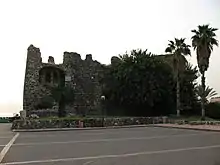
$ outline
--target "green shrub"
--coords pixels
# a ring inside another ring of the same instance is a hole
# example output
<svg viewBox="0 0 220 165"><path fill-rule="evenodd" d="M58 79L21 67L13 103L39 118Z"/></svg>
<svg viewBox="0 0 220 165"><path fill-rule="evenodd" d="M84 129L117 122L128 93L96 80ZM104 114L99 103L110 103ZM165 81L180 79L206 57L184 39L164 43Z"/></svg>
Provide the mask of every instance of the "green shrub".
<svg viewBox="0 0 220 165"><path fill-rule="evenodd" d="M0 118L0 123L9 123L10 122L9 119L5 118Z"/></svg>
<svg viewBox="0 0 220 165"><path fill-rule="evenodd" d="M52 108L54 103L54 99L53 98L49 96L46 96L41 99L40 100L37 104L36 103L35 109L47 109Z"/></svg>
<svg viewBox="0 0 220 165"><path fill-rule="evenodd" d="M220 103L209 103L206 107L206 116L214 119L220 119Z"/></svg>

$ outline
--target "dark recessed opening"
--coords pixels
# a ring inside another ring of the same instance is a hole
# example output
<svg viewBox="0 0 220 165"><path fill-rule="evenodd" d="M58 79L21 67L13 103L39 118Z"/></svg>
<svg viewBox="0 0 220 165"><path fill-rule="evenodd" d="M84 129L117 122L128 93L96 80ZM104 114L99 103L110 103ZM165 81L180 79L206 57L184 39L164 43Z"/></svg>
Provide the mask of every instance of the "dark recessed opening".
<svg viewBox="0 0 220 165"><path fill-rule="evenodd" d="M44 85L48 84L53 85L63 85L65 82L65 76L64 71L58 68L54 67L50 67L52 66L48 67L43 67L39 72L39 80L40 84L44 84Z"/></svg>
<svg viewBox="0 0 220 165"><path fill-rule="evenodd" d="M56 83L57 85L58 81L58 74L55 70L55 72L53 72L53 79L54 83Z"/></svg>
<svg viewBox="0 0 220 165"><path fill-rule="evenodd" d="M46 72L46 79L45 77L46 83L50 83L51 81L51 73L50 72Z"/></svg>

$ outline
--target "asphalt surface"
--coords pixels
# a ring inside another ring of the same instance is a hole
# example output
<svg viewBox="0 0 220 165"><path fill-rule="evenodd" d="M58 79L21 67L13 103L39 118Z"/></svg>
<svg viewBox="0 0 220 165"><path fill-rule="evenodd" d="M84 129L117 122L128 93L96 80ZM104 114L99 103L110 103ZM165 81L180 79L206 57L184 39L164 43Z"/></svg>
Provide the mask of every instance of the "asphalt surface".
<svg viewBox="0 0 220 165"><path fill-rule="evenodd" d="M15 134L14 132L11 132L10 128L11 124L5 123L0 123L0 151L2 150L4 146L8 144L8 143Z"/></svg>
<svg viewBox="0 0 220 165"><path fill-rule="evenodd" d="M176 129L147 127L143 127L141 128L107 129L103 130L84 130L76 131L42 132L27 132L19 133L18 137L7 153L3 160L6 165L21 165L25 164L36 165L220 165L220 133L214 132L197 131ZM2 145L9 139L2 141Z"/></svg>

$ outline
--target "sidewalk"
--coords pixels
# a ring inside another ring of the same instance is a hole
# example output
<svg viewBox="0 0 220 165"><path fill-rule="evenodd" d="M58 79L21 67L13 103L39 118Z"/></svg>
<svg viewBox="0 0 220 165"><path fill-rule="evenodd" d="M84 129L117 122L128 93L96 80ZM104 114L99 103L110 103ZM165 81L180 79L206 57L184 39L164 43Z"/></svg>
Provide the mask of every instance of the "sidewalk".
<svg viewBox="0 0 220 165"><path fill-rule="evenodd" d="M213 131L220 132L220 125L192 125L186 124L182 125L176 124L155 124L152 126L158 127L173 128L187 129L198 130L209 131Z"/></svg>

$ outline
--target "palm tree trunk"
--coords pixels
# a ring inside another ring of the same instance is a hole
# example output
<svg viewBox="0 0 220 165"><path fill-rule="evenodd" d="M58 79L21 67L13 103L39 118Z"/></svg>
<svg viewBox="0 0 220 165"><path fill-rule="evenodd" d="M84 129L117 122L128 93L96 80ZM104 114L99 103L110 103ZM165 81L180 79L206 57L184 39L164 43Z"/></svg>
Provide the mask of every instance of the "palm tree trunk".
<svg viewBox="0 0 220 165"><path fill-rule="evenodd" d="M203 72L202 75L201 81L202 87L202 91L201 106L202 110L201 115L202 113L202 118L200 119L205 120L205 92L204 94L205 90L205 72Z"/></svg>
<svg viewBox="0 0 220 165"><path fill-rule="evenodd" d="M180 89L179 74L179 68L180 66L179 61L179 57L177 53L175 54L174 55L174 59L176 59L175 67L173 68L175 68L174 72L175 70L176 85L176 113L178 114L176 114L178 118L180 115Z"/></svg>
<svg viewBox="0 0 220 165"><path fill-rule="evenodd" d="M66 113L65 112L65 99L63 95L62 95L59 101L58 106L59 106L58 109L58 116L61 117L65 117Z"/></svg>
<svg viewBox="0 0 220 165"><path fill-rule="evenodd" d="M180 87L179 78L177 75L176 86L176 102L177 116L178 118L180 115Z"/></svg>

